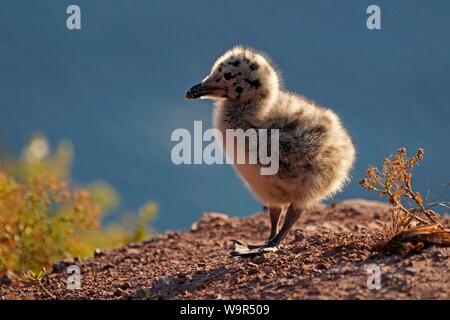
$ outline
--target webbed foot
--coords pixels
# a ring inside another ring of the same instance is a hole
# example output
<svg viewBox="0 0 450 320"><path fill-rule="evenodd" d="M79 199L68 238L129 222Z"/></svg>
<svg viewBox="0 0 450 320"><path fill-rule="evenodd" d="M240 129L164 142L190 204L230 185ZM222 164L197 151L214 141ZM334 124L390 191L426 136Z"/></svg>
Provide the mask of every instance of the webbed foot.
<svg viewBox="0 0 450 320"><path fill-rule="evenodd" d="M279 247L270 243L270 242L258 245L254 244L247 244L241 241L237 240L233 240L233 250L231 251L231 255L236 256L240 256L257 255L262 254L268 252L275 252L279 250Z"/></svg>

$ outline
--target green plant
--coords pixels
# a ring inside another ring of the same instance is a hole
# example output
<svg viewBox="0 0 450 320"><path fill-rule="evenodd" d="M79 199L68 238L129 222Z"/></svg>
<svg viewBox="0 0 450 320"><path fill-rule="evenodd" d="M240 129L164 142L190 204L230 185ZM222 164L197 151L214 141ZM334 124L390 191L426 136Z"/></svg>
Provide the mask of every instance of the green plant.
<svg viewBox="0 0 450 320"><path fill-rule="evenodd" d="M384 159L382 171L371 165L366 172L366 178L361 180L360 183L363 187L387 197L391 208L391 218L385 229L388 240L387 246L390 250L397 251L404 253L421 250L427 244L436 244L450 246L450 230L438 221L439 215L430 208L442 203L435 203L426 204L420 193L413 190L412 184L413 168L423 159L424 153L423 149L419 149L415 156L408 157L406 153L406 148L399 148L395 156ZM408 207L405 203L405 199L410 200L411 205Z"/></svg>
<svg viewBox="0 0 450 320"><path fill-rule="evenodd" d="M149 290L148 290L144 288L141 288L137 289L133 298L135 300L161 300L162 298L163 297L158 294L150 294Z"/></svg>
<svg viewBox="0 0 450 320"><path fill-rule="evenodd" d="M30 271L27 273L25 273L21 276L22 280L23 280L33 285L37 286L44 292L49 296L54 299L56 298L55 296L46 289L42 281L45 275L46 275L46 271L45 267L42 267L39 273L35 273L34 271Z"/></svg>
<svg viewBox="0 0 450 320"><path fill-rule="evenodd" d="M9 270L20 273L30 270L37 270L43 266L48 267L55 261L77 256L82 258L92 255L95 248L103 249L116 247L145 239L153 233L149 226L159 208L152 202L145 204L138 214L128 213L128 224L118 222L103 228L102 221L104 216L118 205L119 199L117 192L106 183L96 182L83 186L79 186L70 181L70 167L74 151L68 142L61 143L54 153L50 153L48 143L44 136L36 135L26 146L20 158L11 158L0 160L0 274Z"/></svg>

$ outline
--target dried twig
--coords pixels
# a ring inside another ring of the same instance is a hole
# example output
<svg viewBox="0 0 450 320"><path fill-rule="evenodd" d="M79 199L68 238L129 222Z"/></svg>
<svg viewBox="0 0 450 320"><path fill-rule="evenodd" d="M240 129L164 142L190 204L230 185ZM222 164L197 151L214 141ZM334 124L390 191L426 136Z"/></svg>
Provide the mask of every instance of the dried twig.
<svg viewBox="0 0 450 320"><path fill-rule="evenodd" d="M386 227L386 231L390 244L400 244L400 246L396 246L402 248L407 252L420 249L424 247L424 243L431 244L450 245L450 230L438 221L438 214L431 209L436 206L441 206L449 208L448 202L433 202L426 205L420 193L413 191L412 182L412 177L414 166L422 160L424 153L423 149L419 149L415 156L409 158L406 154L406 148L399 148L395 156L384 159L382 171L373 166L369 167L366 173L366 178L359 182L366 189L377 192L381 195L387 197L391 206L391 215L390 224ZM407 209L401 200L407 198L415 203L415 207ZM426 199L428 200L429 194Z"/></svg>

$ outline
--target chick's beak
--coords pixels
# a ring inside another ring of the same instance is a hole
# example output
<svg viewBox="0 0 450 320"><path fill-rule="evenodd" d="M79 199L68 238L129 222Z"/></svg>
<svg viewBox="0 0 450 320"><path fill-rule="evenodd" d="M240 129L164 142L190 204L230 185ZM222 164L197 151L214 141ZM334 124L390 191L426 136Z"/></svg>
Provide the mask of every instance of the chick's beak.
<svg viewBox="0 0 450 320"><path fill-rule="evenodd" d="M222 89L218 87L213 85L212 85L207 81L203 81L203 82L196 85L189 89L185 96L185 99L196 99L205 96L213 96L219 92L215 92Z"/></svg>
<svg viewBox="0 0 450 320"><path fill-rule="evenodd" d="M196 99L206 94L205 89L202 83L200 83L195 85L190 89L189 89L185 96L185 99Z"/></svg>

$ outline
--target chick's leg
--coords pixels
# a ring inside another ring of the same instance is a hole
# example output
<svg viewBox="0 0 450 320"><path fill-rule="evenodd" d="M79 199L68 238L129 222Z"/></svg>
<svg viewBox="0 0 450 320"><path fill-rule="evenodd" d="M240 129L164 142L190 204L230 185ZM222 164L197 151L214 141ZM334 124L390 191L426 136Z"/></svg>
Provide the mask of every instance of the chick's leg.
<svg viewBox="0 0 450 320"><path fill-rule="evenodd" d="M288 209L286 215L283 225L281 229L278 233L277 235L270 239L267 245L267 247L278 247L285 238L288 233L297 221L301 215L303 211L303 210L291 204Z"/></svg>
<svg viewBox="0 0 450 320"><path fill-rule="evenodd" d="M269 242L273 237L275 237L278 232L278 226L281 215L281 214L283 211L283 209L278 207L270 207L269 209L270 213L271 229L269 238Z"/></svg>

